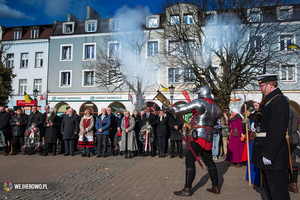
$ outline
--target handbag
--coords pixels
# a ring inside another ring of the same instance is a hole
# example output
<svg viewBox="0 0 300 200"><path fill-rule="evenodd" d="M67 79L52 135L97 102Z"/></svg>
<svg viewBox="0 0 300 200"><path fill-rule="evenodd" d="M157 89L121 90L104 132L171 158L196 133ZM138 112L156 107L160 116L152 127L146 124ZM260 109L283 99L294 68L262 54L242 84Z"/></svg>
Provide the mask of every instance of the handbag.
<svg viewBox="0 0 300 200"><path fill-rule="evenodd" d="M299 144L300 142L300 134L298 130L296 131L292 132L294 133L289 134L290 145L291 144Z"/></svg>
<svg viewBox="0 0 300 200"><path fill-rule="evenodd" d="M234 137L238 137L239 133L238 135L238 130L237 129L233 129L232 132L232 136Z"/></svg>

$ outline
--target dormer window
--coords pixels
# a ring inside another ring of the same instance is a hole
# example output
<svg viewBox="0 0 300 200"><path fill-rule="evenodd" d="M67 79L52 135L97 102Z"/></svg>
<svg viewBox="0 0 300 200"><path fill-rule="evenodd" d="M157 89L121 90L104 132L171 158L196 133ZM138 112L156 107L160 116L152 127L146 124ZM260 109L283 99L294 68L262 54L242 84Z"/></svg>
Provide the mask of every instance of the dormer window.
<svg viewBox="0 0 300 200"><path fill-rule="evenodd" d="M151 15L153 16L147 16L147 28L158 28L159 26L159 16Z"/></svg>
<svg viewBox="0 0 300 200"><path fill-rule="evenodd" d="M16 31L14 31L14 39L16 40L21 39L22 31L20 30Z"/></svg>
<svg viewBox="0 0 300 200"><path fill-rule="evenodd" d="M261 12L259 8L252 8L254 9L249 9L248 12L249 22L260 22L261 20Z"/></svg>
<svg viewBox="0 0 300 200"><path fill-rule="evenodd" d="M75 22L67 22L63 23L63 33L66 34L72 34L74 31L75 26Z"/></svg>
<svg viewBox="0 0 300 200"><path fill-rule="evenodd" d="M194 19L193 21L193 15L189 14L184 14L184 24L193 24Z"/></svg>
<svg viewBox="0 0 300 200"><path fill-rule="evenodd" d="M119 30L120 28L120 19L110 19L109 22L109 29L112 30Z"/></svg>
<svg viewBox="0 0 300 200"><path fill-rule="evenodd" d="M170 25L179 25L180 24L180 20L179 15L173 15L171 16L170 17Z"/></svg>
<svg viewBox="0 0 300 200"><path fill-rule="evenodd" d="M88 20L90 21L86 21L85 24L85 28L86 32L95 32L97 29L97 20Z"/></svg>
<svg viewBox="0 0 300 200"><path fill-rule="evenodd" d="M277 10L277 16L278 20L288 20L292 19L293 13L293 7L291 6L281 6L283 7L278 7Z"/></svg>
<svg viewBox="0 0 300 200"><path fill-rule="evenodd" d="M39 30L31 30L31 39L37 39L39 36Z"/></svg>

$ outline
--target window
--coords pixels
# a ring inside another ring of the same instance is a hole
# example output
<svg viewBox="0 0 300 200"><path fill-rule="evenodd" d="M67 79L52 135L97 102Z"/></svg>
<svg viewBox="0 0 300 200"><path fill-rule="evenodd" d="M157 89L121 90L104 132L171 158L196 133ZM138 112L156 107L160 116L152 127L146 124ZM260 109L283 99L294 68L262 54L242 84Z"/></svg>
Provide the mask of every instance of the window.
<svg viewBox="0 0 300 200"><path fill-rule="evenodd" d="M120 43L116 42L111 42L110 44L109 42L109 47L108 51L109 50L108 54L110 58L120 58L121 54L120 56Z"/></svg>
<svg viewBox="0 0 300 200"><path fill-rule="evenodd" d="M34 89L37 89L39 91L39 95L42 91L42 79L34 79Z"/></svg>
<svg viewBox="0 0 300 200"><path fill-rule="evenodd" d="M61 60L71 61L72 59L72 53L73 47L72 49L73 45L71 44L67 45L61 45L61 56L60 60L63 61Z"/></svg>
<svg viewBox="0 0 300 200"><path fill-rule="evenodd" d="M11 68L14 67L14 54L7 54L7 67Z"/></svg>
<svg viewBox="0 0 300 200"><path fill-rule="evenodd" d="M251 51L258 52L262 52L262 36L251 36L250 39L250 45L249 43L250 47L249 46L250 50Z"/></svg>
<svg viewBox="0 0 300 200"><path fill-rule="evenodd" d="M260 11L258 10L252 10L251 12L250 10L249 21L252 22L259 22L261 19L260 20L261 16Z"/></svg>
<svg viewBox="0 0 300 200"><path fill-rule="evenodd" d="M194 56L194 55L196 52L196 47L197 49L196 42L193 40L186 40L188 41L184 41L183 44L183 52L185 56L189 56L190 57Z"/></svg>
<svg viewBox="0 0 300 200"><path fill-rule="evenodd" d="M173 15L171 16L170 17L170 25L179 25L180 24L180 20L179 15Z"/></svg>
<svg viewBox="0 0 300 200"><path fill-rule="evenodd" d="M14 31L14 39L16 40L21 39L21 37L22 31Z"/></svg>
<svg viewBox="0 0 300 200"><path fill-rule="evenodd" d="M71 87L71 71L60 71L60 86L63 87L67 87L65 86Z"/></svg>
<svg viewBox="0 0 300 200"><path fill-rule="evenodd" d="M19 82L19 95L23 95L25 91L26 93L27 90L27 79L20 79Z"/></svg>
<svg viewBox="0 0 300 200"><path fill-rule="evenodd" d="M150 28L158 28L159 26L159 16L147 16L147 27Z"/></svg>
<svg viewBox="0 0 300 200"><path fill-rule="evenodd" d="M173 68L169 68L168 71L168 82L171 83L175 83L179 82L179 69Z"/></svg>
<svg viewBox="0 0 300 200"><path fill-rule="evenodd" d="M95 32L97 29L97 20L93 20L89 21L86 21L85 24L85 28L86 32Z"/></svg>
<svg viewBox="0 0 300 200"><path fill-rule="evenodd" d="M37 52L36 55L36 62L35 66L36 68L40 68L43 67L43 52Z"/></svg>
<svg viewBox="0 0 300 200"><path fill-rule="evenodd" d="M147 77L146 75L147 82L148 84L157 83L158 81L158 69L147 69Z"/></svg>
<svg viewBox="0 0 300 200"><path fill-rule="evenodd" d="M109 26L110 30L119 30L120 28L120 20L118 19L110 19L109 22Z"/></svg>
<svg viewBox="0 0 300 200"><path fill-rule="evenodd" d="M190 14L185 14L184 17L184 24L193 24L193 16Z"/></svg>
<svg viewBox="0 0 300 200"><path fill-rule="evenodd" d="M95 52L96 48L95 49L96 44L94 43L90 44L83 44L84 52L84 56L83 60L94 60L96 57L96 50Z"/></svg>
<svg viewBox="0 0 300 200"><path fill-rule="evenodd" d="M39 37L39 30L31 30L31 39L35 39Z"/></svg>
<svg viewBox="0 0 300 200"><path fill-rule="evenodd" d="M21 53L21 68L28 68L28 53Z"/></svg>
<svg viewBox="0 0 300 200"><path fill-rule="evenodd" d="M281 35L280 38L280 51L286 51L291 50L287 47L292 43L293 36L294 35Z"/></svg>
<svg viewBox="0 0 300 200"><path fill-rule="evenodd" d="M283 6L278 8L277 9L277 16L279 20L288 20L292 19L293 13L293 7L291 6Z"/></svg>
<svg viewBox="0 0 300 200"><path fill-rule="evenodd" d="M169 41L168 50L169 55L174 56L178 55L180 52L180 45L179 41Z"/></svg>
<svg viewBox="0 0 300 200"><path fill-rule="evenodd" d="M92 71L83 71L83 86L94 86L94 72Z"/></svg>
<svg viewBox="0 0 300 200"><path fill-rule="evenodd" d="M282 65L281 68L280 73L281 71L281 81L287 81L294 82L296 80L295 77L295 66L293 65Z"/></svg>
<svg viewBox="0 0 300 200"><path fill-rule="evenodd" d="M194 69L184 69L184 82L190 82L195 76L193 70Z"/></svg>
<svg viewBox="0 0 300 200"><path fill-rule="evenodd" d="M64 23L63 24L63 33L66 34L72 34L74 32L75 22L66 22Z"/></svg>
<svg viewBox="0 0 300 200"><path fill-rule="evenodd" d="M147 45L147 55L148 57L153 56L157 56L158 54L158 41L149 41Z"/></svg>

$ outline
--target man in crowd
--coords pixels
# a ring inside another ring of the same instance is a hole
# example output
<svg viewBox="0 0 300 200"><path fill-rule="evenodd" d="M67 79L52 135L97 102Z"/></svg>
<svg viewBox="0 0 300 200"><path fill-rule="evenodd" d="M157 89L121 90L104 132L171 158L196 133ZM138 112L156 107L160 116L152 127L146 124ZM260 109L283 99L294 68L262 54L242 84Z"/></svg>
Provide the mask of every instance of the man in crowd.
<svg viewBox="0 0 300 200"><path fill-rule="evenodd" d="M109 137L111 145L111 151L112 155L114 155L114 151L115 147L114 143L114 139L116 132L117 124L115 115L113 114L111 109L109 106L107 109L107 115L111 118L111 122L110 131Z"/></svg>
<svg viewBox="0 0 300 200"><path fill-rule="evenodd" d="M77 135L79 131L79 126L78 117L74 115L74 112L72 108L69 108L65 116L62 121L61 128L61 133L63 134L63 138L65 145L65 152L64 156L70 155L71 153L71 156L74 156L75 146L77 138Z"/></svg>
<svg viewBox="0 0 300 200"><path fill-rule="evenodd" d="M2 137L3 145L4 154L5 156L8 155L8 141L5 139L8 138L8 130L10 118L10 114L7 112L5 110L4 106L0 106L0 137Z"/></svg>
<svg viewBox="0 0 300 200"><path fill-rule="evenodd" d="M257 131L257 134L254 140L252 155L252 162L254 165L262 170L265 191L268 199L285 200L290 199L288 188L287 175L289 157L288 146L286 139L286 132L288 127L289 117L289 104L279 88L277 86L277 74L264 74L256 77L259 84L259 89L265 99L262 108L262 117L260 121L260 132Z"/></svg>
<svg viewBox="0 0 300 200"><path fill-rule="evenodd" d="M141 127L143 127L147 122L152 126L153 130L154 131L155 131L156 123L156 119L155 115L151 113L151 106L149 105L148 104L145 110L145 115L144 113L141 117L141 122L142 120L141 125L142 123ZM152 145L153 146L153 150L151 151L151 155L153 158L156 154L156 148L154 144L154 141ZM147 155L146 151L144 154L145 155Z"/></svg>
<svg viewBox="0 0 300 200"><path fill-rule="evenodd" d="M11 127L12 126L13 144L13 151L12 155L16 155L19 149L20 152L22 146L24 145L24 138L25 128L27 124L27 115L23 114L21 108L18 108L15 115L12 116L10 122Z"/></svg>
<svg viewBox="0 0 300 200"><path fill-rule="evenodd" d="M33 125L33 126L38 128L40 130L40 135L42 130L43 129L44 115L40 112L37 110L37 106L32 106L31 112L29 116L28 115L27 127L26 125L26 130ZM42 139L41 134L40 137L40 142L42 142Z"/></svg>
<svg viewBox="0 0 300 200"><path fill-rule="evenodd" d="M111 120L110 116L106 113L106 109L104 108L101 109L101 114L99 115L95 125L96 127L97 132L98 148L98 153L97 157L104 157L104 159L107 155L107 145L108 139L110 132Z"/></svg>

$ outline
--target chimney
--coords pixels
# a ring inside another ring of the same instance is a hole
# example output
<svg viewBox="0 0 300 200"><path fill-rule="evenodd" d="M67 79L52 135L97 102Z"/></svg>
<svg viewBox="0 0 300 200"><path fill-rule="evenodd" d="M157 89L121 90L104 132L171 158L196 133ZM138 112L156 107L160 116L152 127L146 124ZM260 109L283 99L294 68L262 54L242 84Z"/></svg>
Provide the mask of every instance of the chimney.
<svg viewBox="0 0 300 200"><path fill-rule="evenodd" d="M100 19L101 17L91 6L87 6L86 14L86 18L87 20L92 19Z"/></svg>
<svg viewBox="0 0 300 200"><path fill-rule="evenodd" d="M68 13L67 21L79 21L75 16L70 13Z"/></svg>

